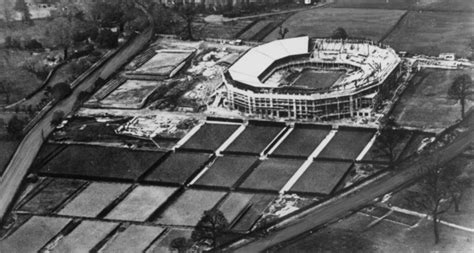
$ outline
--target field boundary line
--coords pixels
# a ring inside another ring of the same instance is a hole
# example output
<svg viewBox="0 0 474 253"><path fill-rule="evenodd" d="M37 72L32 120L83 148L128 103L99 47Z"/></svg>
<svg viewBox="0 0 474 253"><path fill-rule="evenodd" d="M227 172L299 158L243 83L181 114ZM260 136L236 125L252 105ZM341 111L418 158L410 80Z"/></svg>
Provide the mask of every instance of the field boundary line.
<svg viewBox="0 0 474 253"><path fill-rule="evenodd" d="M378 135L376 132L374 135L361 152L356 159L357 162L362 160L374 144Z"/></svg>
<svg viewBox="0 0 474 253"><path fill-rule="evenodd" d="M275 144L268 152L267 155L271 155L281 144L282 142L286 140L286 139L294 129L294 127L291 127Z"/></svg>
<svg viewBox="0 0 474 253"><path fill-rule="evenodd" d="M242 125L231 134L227 139L215 152L217 156L220 156L222 152L223 151L242 133L246 128L246 125L244 124L240 124Z"/></svg>
<svg viewBox="0 0 474 253"><path fill-rule="evenodd" d="M178 148L179 148L191 138L205 123L201 123L197 125L192 129L182 138L178 141L172 149L175 150Z"/></svg>
<svg viewBox="0 0 474 253"><path fill-rule="evenodd" d="M405 18L408 14L408 13L412 11L406 10L401 16L398 20L377 42L380 43L382 43L389 35L395 31Z"/></svg>

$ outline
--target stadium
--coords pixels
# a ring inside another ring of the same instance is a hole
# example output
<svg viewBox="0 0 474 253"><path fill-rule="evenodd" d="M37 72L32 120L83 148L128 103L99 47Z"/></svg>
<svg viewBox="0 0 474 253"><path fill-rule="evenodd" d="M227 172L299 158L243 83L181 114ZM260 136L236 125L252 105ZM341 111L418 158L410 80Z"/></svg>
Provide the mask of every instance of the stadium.
<svg viewBox="0 0 474 253"><path fill-rule="evenodd" d="M338 119L356 116L376 107L385 93L400 75L400 58L392 48L366 40L343 40L312 38L306 36L275 41L251 48L223 73L225 85L227 89L227 105L232 109L236 109L246 114L264 118L279 118L297 120L325 120Z"/></svg>

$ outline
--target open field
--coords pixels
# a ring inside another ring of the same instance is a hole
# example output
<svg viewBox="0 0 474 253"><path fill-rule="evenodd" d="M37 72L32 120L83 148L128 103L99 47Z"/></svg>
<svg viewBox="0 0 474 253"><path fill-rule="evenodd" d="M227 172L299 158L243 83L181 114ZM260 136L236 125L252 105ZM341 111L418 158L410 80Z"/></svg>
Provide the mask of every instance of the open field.
<svg viewBox="0 0 474 253"><path fill-rule="evenodd" d="M287 182L291 177L299 168L303 164L304 160L272 158L271 158L270 159L263 161L248 177L240 186L242 188L261 189L279 191Z"/></svg>
<svg viewBox="0 0 474 253"><path fill-rule="evenodd" d="M397 27L383 42L397 50L401 50L413 53L431 55L437 56L441 52L449 53L455 53L459 57L471 57L471 52L472 34L474 34L474 25L472 13L446 12L425 12L409 12L408 14Z"/></svg>
<svg viewBox="0 0 474 253"><path fill-rule="evenodd" d="M266 27L271 25L272 21L270 20L263 20L259 21L253 25L248 29L242 33L239 37L239 39L244 40L252 41L254 37L258 35L258 33Z"/></svg>
<svg viewBox="0 0 474 253"><path fill-rule="evenodd" d="M225 195L225 192L217 191L211 191L197 190L191 189L186 191L169 207L162 213L161 217L157 219L156 223L165 224L195 226L198 222L203 214L203 212L210 209L214 207L217 202Z"/></svg>
<svg viewBox="0 0 474 253"><path fill-rule="evenodd" d="M282 26L289 29L289 31L286 37L294 37L302 35L307 35L311 37L329 37L336 28L341 27L345 29L349 36L367 38L377 41L383 37L399 19L403 15L404 11L396 10L355 9L333 8L317 8L306 11L299 12L287 19ZM278 29L276 29L266 37L263 41L271 41L279 38Z"/></svg>
<svg viewBox="0 0 474 253"><path fill-rule="evenodd" d="M134 80L128 80L102 100L99 103L101 107L112 108L141 109L144 106L147 100L152 94L156 90L165 84L161 82L154 81Z"/></svg>
<svg viewBox="0 0 474 253"><path fill-rule="evenodd" d="M321 152L317 158L329 158L344 159L348 159L352 160L357 158L360 153L368 143L373 136L376 130L368 129L344 128L340 128L335 135L327 145Z"/></svg>
<svg viewBox="0 0 474 253"><path fill-rule="evenodd" d="M345 71L324 71L320 70L304 69L293 83L292 86L311 89L322 89L330 87L343 75L345 74Z"/></svg>
<svg viewBox="0 0 474 253"><path fill-rule="evenodd" d="M123 193L126 189L130 187L128 184L110 183L93 182L77 196L62 209L58 214L65 215L77 216L90 217L95 217L106 207L113 201Z"/></svg>
<svg viewBox="0 0 474 253"><path fill-rule="evenodd" d="M291 156L308 157L316 148L320 143L327 135L332 127L328 126L317 126L313 127L309 125L296 125L292 131L275 150L271 155L284 155Z"/></svg>
<svg viewBox="0 0 474 253"><path fill-rule="evenodd" d="M257 157L243 156L238 156L226 155L226 156L218 158L206 172L206 173L199 178L195 184L199 185L220 186L231 187L235 184L240 177L257 161Z"/></svg>
<svg viewBox="0 0 474 253"><path fill-rule="evenodd" d="M284 125L275 125L277 124L269 125L253 125L249 124L245 129L229 146L224 152L246 153L255 154L260 154L283 129Z"/></svg>
<svg viewBox="0 0 474 253"><path fill-rule="evenodd" d="M450 70L428 69L423 69L421 72L417 73L412 82L405 91L395 106L392 114L399 125L426 129L430 129L445 128L449 126L459 119L461 115L459 102L449 98L447 93L449 88L456 77L463 74L468 74L474 77L474 71L464 70ZM466 112L470 104L472 105L472 99L471 103L466 103Z"/></svg>
<svg viewBox="0 0 474 253"><path fill-rule="evenodd" d="M80 223L73 231L62 238L52 246L53 250L50 252L89 252L115 228L119 224L115 223L96 221L91 221L85 220Z"/></svg>
<svg viewBox="0 0 474 253"><path fill-rule="evenodd" d="M232 228L232 230L244 232L248 232L261 216L263 212L278 195L264 194L255 194L250 200L244 214L237 220L235 224Z"/></svg>
<svg viewBox="0 0 474 253"><path fill-rule="evenodd" d="M396 9L419 10L426 10L449 11L474 11L474 4L472 1L460 0L423 0L419 1L407 0L392 0L388 1L380 0L335 0L331 7L356 8L364 8L387 9Z"/></svg>
<svg viewBox="0 0 474 253"><path fill-rule="evenodd" d="M11 235L5 239L0 240L0 252L38 252L43 246L66 226L70 221L70 219L62 218L56 218L34 216L30 219Z"/></svg>
<svg viewBox="0 0 474 253"><path fill-rule="evenodd" d="M25 211L33 213L39 213L44 214L52 212L57 208L67 199L82 186L87 182L82 180L62 179L54 179L44 188L31 199L19 208L20 211Z"/></svg>
<svg viewBox="0 0 474 253"><path fill-rule="evenodd" d="M121 232L109 241L107 243L105 247L101 249L101 252L110 253L118 253L139 252L143 252L149 244L163 232L164 228L153 226L131 225L125 229L125 231Z"/></svg>
<svg viewBox="0 0 474 253"><path fill-rule="evenodd" d="M138 186L123 199L106 217L108 219L125 220L140 221L144 221L159 207L177 190L173 187L171 187Z"/></svg>
<svg viewBox="0 0 474 253"><path fill-rule="evenodd" d="M145 180L149 182L172 182L181 184L185 183L188 178L205 165L206 161L210 158L210 154L204 153L194 153L176 152L178 153L173 153L163 162L148 175L146 176Z"/></svg>
<svg viewBox="0 0 474 253"><path fill-rule="evenodd" d="M115 148L81 145L69 145L66 149L56 156L43 167L40 169L40 173L58 175L75 176L91 178L108 178L132 180L137 178L157 161L163 154L158 152L138 151L119 148Z"/></svg>
<svg viewBox="0 0 474 253"><path fill-rule="evenodd" d="M17 146L18 146L19 142L18 140L6 140L0 139L0 175L2 175L3 171L8 163L11 157L15 151Z"/></svg>
<svg viewBox="0 0 474 253"><path fill-rule="evenodd" d="M351 163L347 162L319 161L314 161L303 174L291 189L291 191L302 192L308 192L325 194L329 194L333 191L337 184L342 178L350 167Z"/></svg>
<svg viewBox="0 0 474 253"><path fill-rule="evenodd" d="M222 145L237 129L239 125L210 124L209 124L204 124L206 125L201 126L199 130L181 147L187 149L193 149L209 151L214 151Z"/></svg>
<svg viewBox="0 0 474 253"><path fill-rule="evenodd" d="M171 251L169 246L171 242L175 239L180 237L189 238L191 237L192 229L172 228L164 235L155 242L149 248L146 252L147 253L169 253L173 252Z"/></svg>

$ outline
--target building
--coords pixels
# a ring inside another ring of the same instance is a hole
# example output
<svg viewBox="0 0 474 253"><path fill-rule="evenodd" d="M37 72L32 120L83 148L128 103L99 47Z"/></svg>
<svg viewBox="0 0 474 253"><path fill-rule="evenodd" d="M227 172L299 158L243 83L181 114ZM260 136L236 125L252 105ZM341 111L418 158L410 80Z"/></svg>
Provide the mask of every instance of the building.
<svg viewBox="0 0 474 253"><path fill-rule="evenodd" d="M376 107L381 97L400 75L399 67L401 60L392 48L366 40L351 40L311 39L306 36L275 41L252 48L248 51L223 73L225 83L227 90L227 104L230 108L239 110L246 114L266 118L280 118L296 120L322 120L337 119L356 116L359 110Z"/></svg>

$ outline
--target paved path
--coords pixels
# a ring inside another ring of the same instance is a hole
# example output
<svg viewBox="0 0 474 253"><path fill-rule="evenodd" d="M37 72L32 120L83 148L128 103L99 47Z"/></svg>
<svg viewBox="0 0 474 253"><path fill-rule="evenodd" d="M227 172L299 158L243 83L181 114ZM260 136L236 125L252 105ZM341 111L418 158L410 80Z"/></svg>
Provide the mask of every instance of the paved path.
<svg viewBox="0 0 474 253"><path fill-rule="evenodd" d="M370 203L376 198L405 185L407 182L415 180L426 172L426 165L433 165L436 160L442 163L451 159L462 152L474 139L474 111L471 112L461 126L464 130L449 144L432 152L425 152L421 155L405 161L401 164L398 171L383 174L375 179L320 205L304 210L294 217L283 220L271 228L267 235L258 237L258 233L253 239L251 234L245 239L240 240L225 248L224 252L261 252L266 250L271 247L294 238L301 234L309 231L351 213Z"/></svg>
<svg viewBox="0 0 474 253"><path fill-rule="evenodd" d="M116 54L82 80L76 87L71 95L57 104L46 113L38 123L29 131L20 144L0 180L0 222L4 219L11 204L14 199L21 184L43 143L45 138L54 130L50 123L55 111L62 111L67 114L73 110L73 106L79 93L93 86L95 81L100 77L106 77L112 74L121 66L126 63L131 56L136 54L142 47L140 43L147 42L152 38L152 28L135 38L134 42L123 48Z"/></svg>

